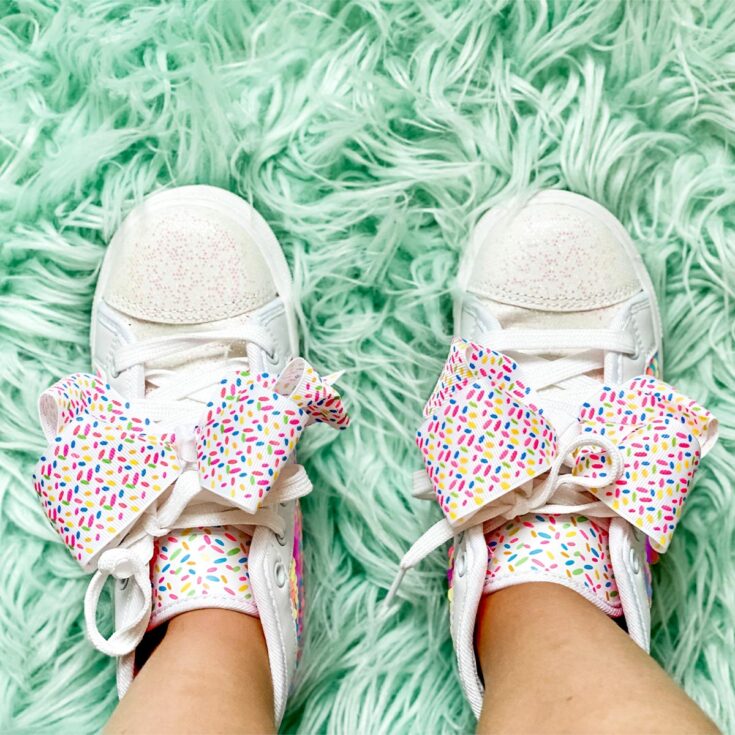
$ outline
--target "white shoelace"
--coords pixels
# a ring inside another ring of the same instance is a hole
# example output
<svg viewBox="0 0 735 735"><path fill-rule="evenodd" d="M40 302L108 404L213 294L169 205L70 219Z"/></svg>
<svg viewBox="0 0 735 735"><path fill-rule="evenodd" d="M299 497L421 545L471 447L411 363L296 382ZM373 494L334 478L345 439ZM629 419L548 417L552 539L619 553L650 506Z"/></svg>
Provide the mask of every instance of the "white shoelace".
<svg viewBox="0 0 735 735"><path fill-rule="evenodd" d="M124 656L136 648L145 634L150 616L152 600L149 565L154 549L154 540L175 530L211 526L234 526L251 536L257 526L267 527L279 537L285 533L285 523L273 506L303 497L313 488L302 466L292 463L283 469L264 506L255 513L248 513L238 508L225 507L216 502L191 504L201 490L198 474L193 422L183 422L176 426L177 453L185 464L184 469L162 503L146 512L120 546L104 551L98 559L97 568L85 594L85 617L89 638L97 649L110 656ZM213 368L211 364L183 372L160 369L146 369L146 382L150 386L145 399L130 402L139 407L154 421L180 420L182 413L180 400L187 399L203 405L227 370L248 368L247 357L225 358L221 367ZM272 337L263 329L247 325L223 330L190 332L148 340L120 348L115 357L114 368L116 372L172 356L200 345L213 344L253 343L272 355ZM132 606L134 610L126 623L106 639L97 627L97 607L101 592L108 577L135 584Z"/></svg>
<svg viewBox="0 0 735 735"><path fill-rule="evenodd" d="M623 331L606 329L596 330L540 330L514 329L487 332L474 341L499 352L504 352L522 363L524 381L544 399L544 413L556 427L562 426L559 452L545 478L533 480L486 506L462 524L452 525L444 518L429 528L411 547L401 560L398 572L383 603L386 609L394 599L406 573L434 551L455 537L475 526L482 525L486 534L509 520L533 512L552 514L578 513L597 518L612 517L615 513L589 493L587 489L604 487L617 481L623 470L623 459L617 447L607 438L595 433L576 434L578 412L581 402L600 389L600 382L587 374L602 369L605 352L635 354L636 348L633 338ZM571 468L573 461L570 454L584 447L596 447L604 450L612 462L608 477L594 479L575 476L569 473L560 474L563 467ZM422 470L414 475L413 495L417 498L435 500L434 491L426 472ZM549 360L536 355L518 355L527 351L544 354L573 353Z"/></svg>

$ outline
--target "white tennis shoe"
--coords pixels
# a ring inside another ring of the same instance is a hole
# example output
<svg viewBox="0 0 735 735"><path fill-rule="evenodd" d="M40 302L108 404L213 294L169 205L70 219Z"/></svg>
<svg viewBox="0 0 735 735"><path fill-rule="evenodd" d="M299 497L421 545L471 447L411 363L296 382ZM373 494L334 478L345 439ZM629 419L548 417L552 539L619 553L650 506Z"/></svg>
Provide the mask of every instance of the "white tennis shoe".
<svg viewBox="0 0 735 735"><path fill-rule="evenodd" d="M414 495L438 500L445 517L424 535L404 557L391 597L404 573L437 547L453 538L450 560L451 627L462 685L475 713L479 717L484 689L474 653L475 620L481 596L511 585L533 582L559 583L575 590L610 616L623 618L630 636L646 650L650 642L650 560L668 547L697 464L715 442L717 423L708 412L661 381L661 326L652 282L628 234L611 213L589 199L564 191L545 191L525 200L516 200L490 210L478 223L460 268L455 306L455 338L446 366L425 409L417 440L426 467L415 478Z"/></svg>
<svg viewBox="0 0 735 735"><path fill-rule="evenodd" d="M260 617L267 644L274 691L276 723L281 721L296 665L303 625L303 579L299 499L312 488L293 451L306 425L317 420L342 428L348 420L329 378L320 378L298 354L289 269L273 232L251 205L227 191L207 186L189 186L156 193L129 214L109 244L94 300L91 345L95 375L74 375L59 382L41 397L41 419L50 446L36 469L35 485L49 518L85 570L95 572L84 603L89 637L98 650L119 657L118 688L122 697L135 675L135 650L145 633L184 611L210 607L230 609ZM109 577L115 578L115 632L107 639L97 629L96 605L102 586Z"/></svg>

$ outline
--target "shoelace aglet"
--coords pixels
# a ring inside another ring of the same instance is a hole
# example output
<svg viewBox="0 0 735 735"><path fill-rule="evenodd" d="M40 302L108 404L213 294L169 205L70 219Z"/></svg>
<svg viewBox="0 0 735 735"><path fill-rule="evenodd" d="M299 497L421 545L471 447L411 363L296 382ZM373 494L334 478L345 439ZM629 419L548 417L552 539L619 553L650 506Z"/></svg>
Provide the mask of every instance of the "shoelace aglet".
<svg viewBox="0 0 735 735"><path fill-rule="evenodd" d="M412 497L419 499L434 500L436 497L435 491L428 474L425 469L422 469L413 473L412 480Z"/></svg>
<svg viewBox="0 0 735 735"><path fill-rule="evenodd" d="M346 371L344 369L329 374L325 376L322 380L322 382L330 386L335 385L339 381Z"/></svg>
<svg viewBox="0 0 735 735"><path fill-rule="evenodd" d="M398 571L390 587L386 596L383 600L380 607L380 620L385 619L389 614L398 590L407 571L406 567L400 566Z"/></svg>

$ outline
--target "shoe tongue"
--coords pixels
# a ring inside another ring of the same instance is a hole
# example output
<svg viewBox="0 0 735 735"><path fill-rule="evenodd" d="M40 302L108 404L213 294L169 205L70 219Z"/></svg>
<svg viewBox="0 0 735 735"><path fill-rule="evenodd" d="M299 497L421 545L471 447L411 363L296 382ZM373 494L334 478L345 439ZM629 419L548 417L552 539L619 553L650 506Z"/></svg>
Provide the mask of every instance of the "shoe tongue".
<svg viewBox="0 0 735 735"><path fill-rule="evenodd" d="M619 305L587 311L563 312L529 309L511 305L487 299L482 299L495 316L503 329L531 329L535 330L554 329L608 329L619 309ZM569 353L563 351L557 352L525 353L548 360L554 360ZM599 369L586 375L602 383L604 379L604 366L601 358ZM523 354L515 353L514 358L523 367ZM549 389L558 393L558 389Z"/></svg>
<svg viewBox="0 0 735 735"><path fill-rule="evenodd" d="M482 299L504 330L585 329L603 329L609 327L619 309L618 305L593 310L572 312L563 312L523 308L487 299ZM538 402L561 438L576 422L580 405L590 397L590 390L553 386L536 391ZM544 361L552 361L571 354L567 351L560 350L556 352L513 352L512 357L519 365L522 371L532 365L537 366ZM601 385L604 383L604 363L601 355L599 368L584 374Z"/></svg>
<svg viewBox="0 0 735 735"><path fill-rule="evenodd" d="M233 358L242 358L239 362L240 368L244 367L245 347L243 343L234 344L212 343L194 344L192 347L183 349L175 353L146 363L146 373L157 370L166 370L175 373L178 379L185 379L186 374L195 375L201 375L202 371L206 369L211 370L213 381L224 376L227 371L233 369L226 364ZM146 379L146 395L157 386ZM197 396L203 401L209 400L207 396Z"/></svg>
<svg viewBox="0 0 735 735"><path fill-rule="evenodd" d="M486 535L489 562L482 593L490 594L506 587L523 582L557 583L576 591L611 617L619 617L624 613L610 553L609 523L607 519L588 518L579 514L557 515L532 513L509 521Z"/></svg>
<svg viewBox="0 0 735 735"><path fill-rule="evenodd" d="M233 368L228 366L229 361L238 358L237 367L243 370L252 360L252 347L242 342L219 342L214 341L195 343L172 354L146 362L146 372L153 370L166 370L174 372L183 377L188 373L199 374L206 368L211 369L213 380L223 376ZM189 334L193 331L213 330L245 325L248 320L248 314L236 317L200 325L178 324L174 325L149 322L128 316L128 326L135 335L138 341ZM156 386L146 381L146 394Z"/></svg>
<svg viewBox="0 0 735 735"><path fill-rule="evenodd" d="M258 617L258 610L250 581L249 560L252 537L239 526L206 526L186 529L175 529L165 536L155 539L153 557L151 561L152 611L148 629L152 629L176 615L186 611L212 607L233 610Z"/></svg>

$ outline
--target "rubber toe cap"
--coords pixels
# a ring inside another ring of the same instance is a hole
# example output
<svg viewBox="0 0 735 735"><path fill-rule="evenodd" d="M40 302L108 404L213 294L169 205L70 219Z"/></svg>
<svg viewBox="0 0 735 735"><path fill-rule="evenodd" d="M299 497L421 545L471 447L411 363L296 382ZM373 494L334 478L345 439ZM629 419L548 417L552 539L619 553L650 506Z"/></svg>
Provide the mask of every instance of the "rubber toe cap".
<svg viewBox="0 0 735 735"><path fill-rule="evenodd" d="M272 300L277 293L270 271L248 229L227 214L204 204L176 202L175 197L169 195L149 199L126 219L111 244L109 276L102 290L102 298L113 308L137 319L166 324L189 324L210 322L244 314Z"/></svg>
<svg viewBox="0 0 735 735"><path fill-rule="evenodd" d="M508 211L487 234L479 249L469 287L474 294L503 303L535 310L556 312L583 311L603 308L622 302L642 289L631 257L618 237L600 218L581 208L561 203L535 203L532 198L523 208Z"/></svg>

